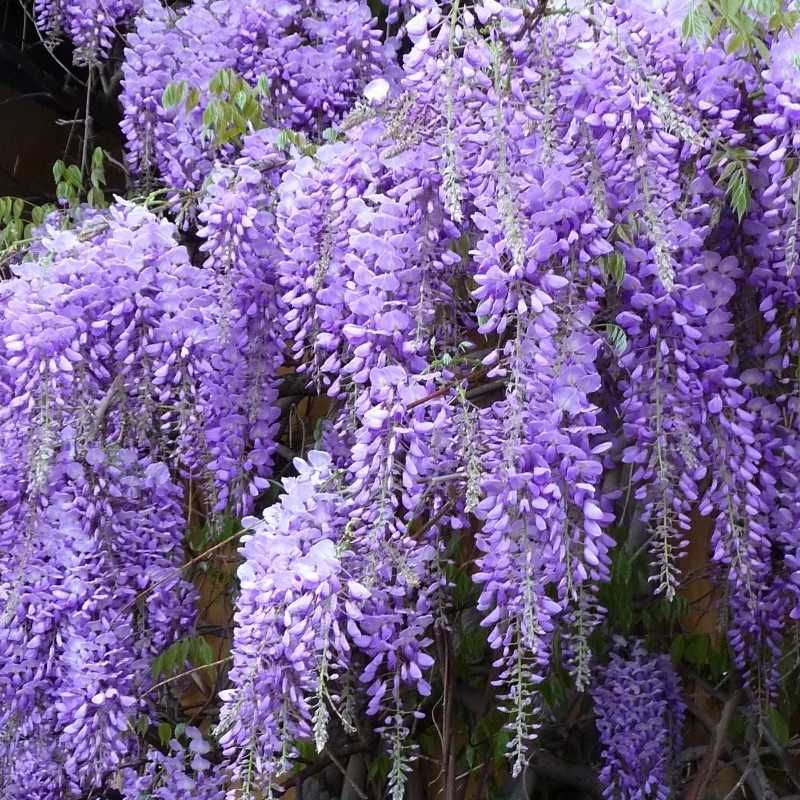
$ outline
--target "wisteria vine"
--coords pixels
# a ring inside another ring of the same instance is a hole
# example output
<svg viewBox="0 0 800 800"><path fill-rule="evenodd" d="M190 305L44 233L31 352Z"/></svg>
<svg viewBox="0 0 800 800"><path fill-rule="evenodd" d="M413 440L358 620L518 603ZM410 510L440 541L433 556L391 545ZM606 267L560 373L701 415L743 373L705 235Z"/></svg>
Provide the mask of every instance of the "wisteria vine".
<svg viewBox="0 0 800 800"><path fill-rule="evenodd" d="M388 756L387 783L392 800L401 800L416 755L415 724L433 711L427 699L448 672L441 659L453 634L453 542L470 541L475 616L486 633L494 703L504 716L512 775L525 773L547 714L541 685L559 671L594 701L606 798L667 798L673 788L685 704L669 658L632 639L608 649L602 593L618 558L647 560L650 590L669 603L680 597L686 578L682 564L700 515L714 521L707 547L724 629L742 690L760 715L777 695L782 654L800 612L800 328L798 308L800 209L800 44L790 9L775 24L752 4L758 48L722 30L705 4L600 2L578 7L497 0L366 3L361 0L199 0L173 7L159 1L35 0L31 13L49 43L65 36L91 79L124 41L120 99L130 195L101 210L63 203L36 228L32 241L2 255L10 277L0 284L0 778L5 798L75 798L112 784L126 797L272 797L282 790L305 741L322 754L333 737L376 735ZM204 544L217 542L227 519L243 520L233 638L216 724L152 741L162 717L153 659L197 629L197 593L183 567L195 507L207 521ZM284 441L286 385L325 402L318 426L296 453Z"/></svg>

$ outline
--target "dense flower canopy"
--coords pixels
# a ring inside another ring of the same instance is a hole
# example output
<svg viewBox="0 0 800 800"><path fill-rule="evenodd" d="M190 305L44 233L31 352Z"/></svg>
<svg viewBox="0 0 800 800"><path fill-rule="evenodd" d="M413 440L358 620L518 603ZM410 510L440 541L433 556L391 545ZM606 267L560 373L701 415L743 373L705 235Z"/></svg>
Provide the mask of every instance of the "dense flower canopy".
<svg viewBox="0 0 800 800"><path fill-rule="evenodd" d="M442 642L454 623L454 544L469 538L472 611L487 635L490 679L507 733L503 746L516 776L536 757L537 735L548 715L542 684L559 670L594 699L606 797L663 798L669 794L685 705L668 657L635 640L609 648L597 631L612 628L601 598L618 562L647 554L650 590L669 604L681 596L683 562L699 514L712 519L709 555L734 669L753 708L765 710L779 691L781 654L800 609L799 269L800 38L789 29L769 27L756 48L712 28L691 39L680 35L696 4L627 2L548 7L547 2L392 0L383 6L358 0L197 0L172 6L159 1L36 0L32 8L41 31L68 39L92 79L125 29L120 94L130 193L103 210L64 204L45 218L29 244L3 257L12 277L0 286L0 772L5 797L70 800L112 784L127 798L269 797L278 792L306 740L321 754L332 736L350 736L367 722L388 755L387 786L400 799L415 756L414 726L432 710L426 699L443 675ZM230 666L214 727L167 736L159 748L148 733L165 719L153 659L197 629L196 591L182 571L188 514L201 502L212 540L230 518L244 520ZM283 480L276 481L286 376L310 395L326 398L324 417Z"/></svg>

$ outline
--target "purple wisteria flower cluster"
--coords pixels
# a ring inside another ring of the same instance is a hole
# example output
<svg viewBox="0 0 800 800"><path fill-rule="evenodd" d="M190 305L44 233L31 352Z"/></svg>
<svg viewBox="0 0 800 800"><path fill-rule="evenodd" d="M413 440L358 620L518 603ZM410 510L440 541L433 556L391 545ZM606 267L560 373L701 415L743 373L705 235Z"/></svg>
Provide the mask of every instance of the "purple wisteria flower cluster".
<svg viewBox="0 0 800 800"><path fill-rule="evenodd" d="M331 741L370 727L387 751L389 796L401 800L415 753L414 728L447 667L436 660L453 628L453 541L469 541L473 607L491 653L489 677L508 732L506 749L515 778L529 764L544 716L541 685L557 666L594 697L602 755L601 781L609 798L667 798L684 714L670 659L620 641L602 667L608 613L599 600L618 554L647 553L651 591L671 604L687 580L682 565L699 514L714 520L708 549L733 662L747 697L763 709L775 696L788 625L800 617L800 270L796 270L800 216L800 39L782 31L749 52L720 36L697 42L680 36L681 3L599 2L583 10L492 0L391 0L380 10L363 0L196 0L184 4L36 2L41 27L71 36L78 58L91 65L108 52L116 20L128 19L121 97L127 164L147 204L117 198L108 210L75 209L50 215L29 248L9 259L14 276L0 286L0 769L9 797L75 798L114 780L126 797L268 797L276 795L306 741L321 755ZM189 492L200 494L213 522L245 519L230 664L214 727L156 747L139 742L135 721L159 722L149 661L194 626L195 592L181 574ZM322 399L327 412L286 475L272 474L285 420L282 381L289 374L295 392ZM213 132L226 103L240 110L257 96L259 113L237 135L221 141ZM245 81L229 99L213 88L221 73ZM162 213L144 207L162 193Z"/></svg>
<svg viewBox="0 0 800 800"><path fill-rule="evenodd" d="M74 46L74 60L76 64L95 67L109 56L112 45L121 28L131 21L142 6L142 0L33 0L34 18L39 34L48 47L52 48L65 38Z"/></svg>
<svg viewBox="0 0 800 800"><path fill-rule="evenodd" d="M175 737L168 742L168 753L154 748L146 753L144 769L124 768L118 783L120 793L125 800L140 800L144 797L154 800L225 800L225 773L215 769L206 756L211 752L211 746L200 730L192 726L186 726L182 737L188 744Z"/></svg>
<svg viewBox="0 0 800 800"><path fill-rule="evenodd" d="M670 796L674 785L673 760L681 748L681 730L685 713L679 682L667 655L653 656L648 654L642 643L619 640L611 654L608 665L599 671L591 692L594 703L597 727L602 748L602 768L600 778L605 797L611 800L643 800L651 798L665 800Z"/></svg>

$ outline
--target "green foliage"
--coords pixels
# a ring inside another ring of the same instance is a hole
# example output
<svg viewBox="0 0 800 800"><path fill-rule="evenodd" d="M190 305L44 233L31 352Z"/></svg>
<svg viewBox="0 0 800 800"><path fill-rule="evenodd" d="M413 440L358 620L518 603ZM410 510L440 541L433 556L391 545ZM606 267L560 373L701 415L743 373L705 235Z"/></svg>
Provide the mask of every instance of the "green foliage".
<svg viewBox="0 0 800 800"><path fill-rule="evenodd" d="M183 99L187 90L187 83L184 81L179 81L175 82L170 82L165 88L162 98L162 105L165 109L169 109L178 105Z"/></svg>
<svg viewBox="0 0 800 800"><path fill-rule="evenodd" d="M163 721L158 724L157 731L160 743L162 747L166 747L173 738L180 738L185 732L186 727L185 723L178 723L173 727L169 722ZM147 726L147 717L143 717L145 724L145 733Z"/></svg>
<svg viewBox="0 0 800 800"><path fill-rule="evenodd" d="M210 97L203 111L202 120L203 127L211 134L214 145L218 147L228 144L238 144L245 134L264 127L262 102L269 96L269 82L266 76L260 76L253 87L232 69L222 69L212 77L208 87ZM184 80L167 84L161 99L162 108L169 109L177 108L182 104L186 112L191 112L200 104L201 94L199 88L189 86Z"/></svg>
<svg viewBox="0 0 800 800"><path fill-rule="evenodd" d="M684 38L704 43L719 36L728 36L727 50L731 53L743 50L765 59L769 56L767 41L770 35L784 31L791 32L800 19L800 15L793 5L782 0L693 0L683 22L682 31Z"/></svg>
<svg viewBox="0 0 800 800"><path fill-rule="evenodd" d="M605 325L606 337L609 343L618 355L624 354L628 346L628 342L625 330L615 323L610 322Z"/></svg>
<svg viewBox="0 0 800 800"><path fill-rule="evenodd" d="M609 622L614 630L624 634L630 633L633 622L633 606L639 577L636 561L622 549L617 549L613 556L610 579L609 583L601 585L599 595L600 603L607 609Z"/></svg>
<svg viewBox="0 0 800 800"><path fill-rule="evenodd" d="M158 726L158 732L159 740L162 746L166 746L172 737L172 727L169 723L165 722L161 722Z"/></svg>
<svg viewBox="0 0 800 800"><path fill-rule="evenodd" d="M328 128L323 131L322 137L324 141L330 143L334 143L342 140L342 136L340 132L333 128Z"/></svg>
<svg viewBox="0 0 800 800"><path fill-rule="evenodd" d="M284 129L279 134L276 141L277 147L288 152L293 148L297 149L302 155L314 155L316 151L316 146L308 141L302 133L288 129Z"/></svg>
<svg viewBox="0 0 800 800"><path fill-rule="evenodd" d="M753 156L745 147L723 147L719 153L712 159L712 166L721 167L719 182L720 187L724 188L726 196L731 207L741 221L749 206L751 194L749 179L749 164Z"/></svg>
<svg viewBox="0 0 800 800"><path fill-rule="evenodd" d="M26 221L23 215L25 204L22 198L9 197L0 197L0 251L8 249L21 240L30 238L31 224Z"/></svg>
<svg viewBox="0 0 800 800"><path fill-rule="evenodd" d="M693 2L690 7L682 26L682 34L685 39L694 39L700 42L706 42L710 35L712 20L711 10L706 2Z"/></svg>
<svg viewBox="0 0 800 800"><path fill-rule="evenodd" d="M773 707L767 710L766 721L770 729L776 740L781 747L787 746L791 738L790 727L788 721L778 709Z"/></svg>
<svg viewBox="0 0 800 800"><path fill-rule="evenodd" d="M626 267L624 257L620 251L615 251L601 258L601 267L606 280L610 280L619 286L625 277Z"/></svg>
<svg viewBox="0 0 800 800"><path fill-rule="evenodd" d="M78 207L85 194L86 203L95 208L103 208L107 207L104 190L106 185L105 164L106 154L102 148L96 147L93 152L89 166L89 183L88 192L84 186L80 168L75 165L68 165L62 160L57 160L53 166L53 175L56 187L56 197L63 204L70 208Z"/></svg>
<svg viewBox="0 0 800 800"><path fill-rule="evenodd" d="M660 626L666 626L671 629L679 623L680 618L686 615L689 609L688 603L685 598L677 595L670 600L660 596L643 610L642 614L644 623L651 628L656 628Z"/></svg>
<svg viewBox="0 0 800 800"><path fill-rule="evenodd" d="M214 661L214 654L212 648L202 636L193 636L180 639L168 647L151 662L151 673L154 679L158 679L160 676L171 677L183 671L188 662L194 667L206 667Z"/></svg>
<svg viewBox="0 0 800 800"><path fill-rule="evenodd" d="M73 164L68 165L60 159L53 164L52 171L57 199L61 206L71 210L76 208L84 201L94 208L105 208L107 204L104 192L106 183L105 166L106 154L102 148L96 147L93 152L89 166L89 187L87 192L84 186L80 168ZM34 229L42 224L47 216L57 208L53 203L35 204L18 197L0 197L0 254L28 243L32 237Z"/></svg>
<svg viewBox="0 0 800 800"><path fill-rule="evenodd" d="M102 148L96 147L93 152L91 160L89 177L90 187L87 193L87 201L90 206L97 208L105 208L107 205L104 192L106 184L105 165L105 153Z"/></svg>
<svg viewBox="0 0 800 800"><path fill-rule="evenodd" d="M231 538L240 533L242 529L241 521L232 516L214 516L201 527L191 529L186 538L186 543L193 554L198 555L207 549L210 545L214 545ZM200 561L195 567L201 571L206 571L209 565L207 561Z"/></svg>
<svg viewBox="0 0 800 800"><path fill-rule="evenodd" d="M557 670L552 670L545 680L540 685L540 690L542 699L549 709L554 712L562 710L569 698L567 682L562 674Z"/></svg>
<svg viewBox="0 0 800 800"><path fill-rule="evenodd" d="M296 748L301 762L313 763L317 758L317 752L315 744L311 739L303 739L293 742ZM303 765L297 764L298 770Z"/></svg>
<svg viewBox="0 0 800 800"><path fill-rule="evenodd" d="M391 766L391 762L389 757L386 753L381 753L370 761L367 772L368 779L378 785L384 785L388 777Z"/></svg>
<svg viewBox="0 0 800 800"><path fill-rule="evenodd" d="M34 229L42 224L47 215L56 208L51 204L34 205L18 197L0 197L0 254L28 242L32 237Z"/></svg>

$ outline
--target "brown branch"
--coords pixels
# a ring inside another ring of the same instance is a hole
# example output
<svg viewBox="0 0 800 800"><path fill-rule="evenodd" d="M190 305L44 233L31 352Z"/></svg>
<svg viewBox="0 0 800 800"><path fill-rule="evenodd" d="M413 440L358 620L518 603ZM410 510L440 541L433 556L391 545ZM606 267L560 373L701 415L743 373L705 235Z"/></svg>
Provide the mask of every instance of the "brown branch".
<svg viewBox="0 0 800 800"><path fill-rule="evenodd" d="M449 501L444 504L434 517L427 521L419 530L414 533L414 538L419 538L426 533L438 523L445 515L451 511L455 504L454 501Z"/></svg>
<svg viewBox="0 0 800 800"><path fill-rule="evenodd" d="M339 770L342 775L344 780L361 800L368 800L367 794L358 786L350 775L349 775L347 770L333 753L326 749L325 751L328 757L333 764Z"/></svg>
<svg viewBox="0 0 800 800"><path fill-rule="evenodd" d="M406 410L411 410L432 400L437 399L445 395L460 383L465 380L469 383L475 382L486 375L489 371L488 367L478 369L474 370L464 377L450 381L439 389L408 404Z"/></svg>
<svg viewBox="0 0 800 800"><path fill-rule="evenodd" d="M733 718L741 697L741 691L737 689L726 700L714 731L711 745L706 752L695 777L687 789L684 800L702 800L705 796L708 785L714 773L715 767L723 751L728 728Z"/></svg>
<svg viewBox="0 0 800 800"><path fill-rule="evenodd" d="M95 439L103 428L104 422L112 403L117 395L122 393L124 385L122 375L118 374L114 379L103 397L97 407L93 418L91 438Z"/></svg>
<svg viewBox="0 0 800 800"><path fill-rule="evenodd" d="M330 751L326 749L316 761L301 770L281 785L286 789L298 786L309 778L318 774L334 763L331 757ZM337 750L336 757L340 760L347 756L359 753L369 752L371 747L368 743L362 742L358 742L343 747Z"/></svg>
<svg viewBox="0 0 800 800"><path fill-rule="evenodd" d="M226 656L226 657L207 664L195 667L170 677L155 684L146 690L142 695L143 697L161 687L202 670L223 664L231 660L232 656Z"/></svg>

